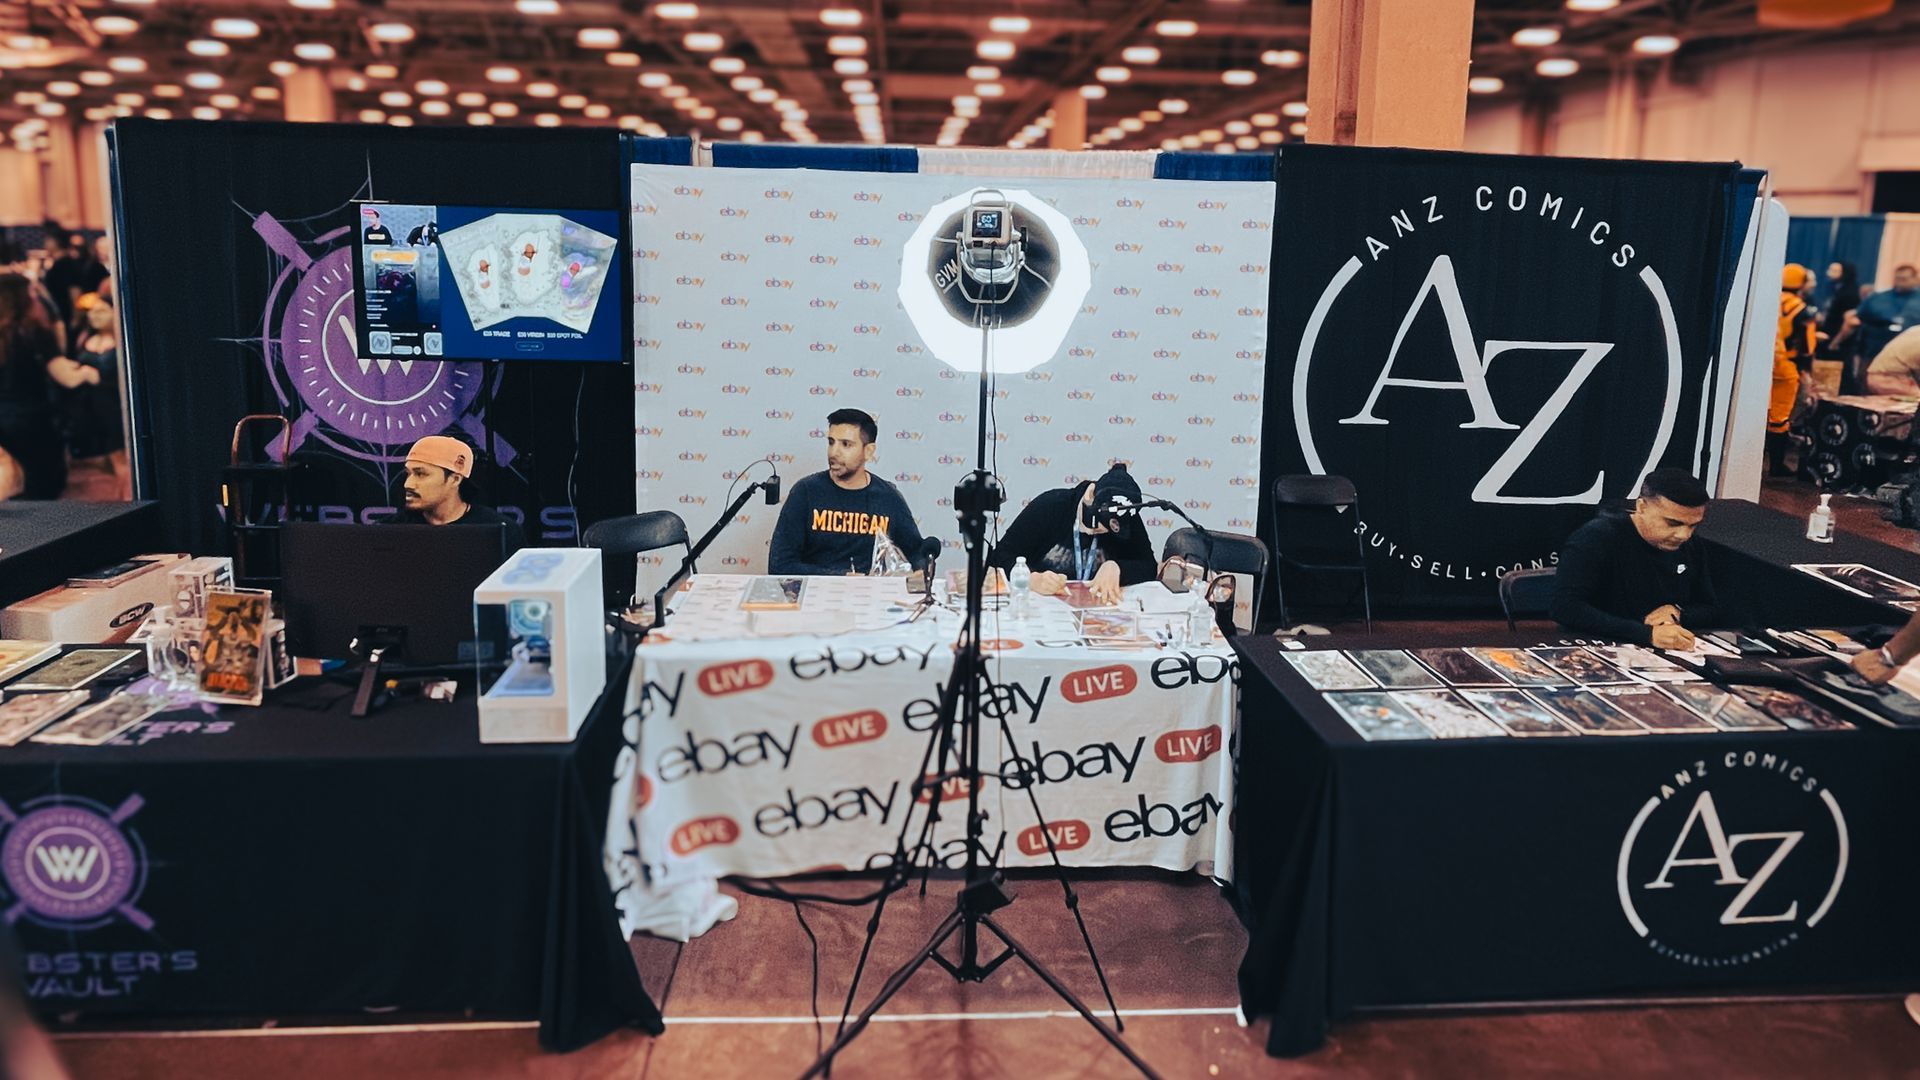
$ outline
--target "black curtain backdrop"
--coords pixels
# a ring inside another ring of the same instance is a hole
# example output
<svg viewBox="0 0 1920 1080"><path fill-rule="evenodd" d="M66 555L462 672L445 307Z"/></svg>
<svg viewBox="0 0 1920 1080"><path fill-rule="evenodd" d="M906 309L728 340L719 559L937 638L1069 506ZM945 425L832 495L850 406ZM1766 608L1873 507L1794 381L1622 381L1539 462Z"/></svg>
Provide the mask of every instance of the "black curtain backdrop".
<svg viewBox="0 0 1920 1080"><path fill-rule="evenodd" d="M336 304L350 287L348 234L355 199L513 207L616 210L627 216L622 142L618 131L395 129L372 125L164 122L128 119L115 122L110 137L122 280L124 351L142 497L160 500L165 525L155 549L226 552L218 499L234 423L248 413L279 413L295 421L294 459L306 465L296 516L365 521L368 509L394 505L404 450L419 435L443 431L473 441L492 462L477 473L483 500L524 513L531 543L574 544L576 513L579 525L634 510L631 367L625 364L414 364L409 375L388 380L389 404L371 405L355 397L372 385L340 346L346 339Z"/></svg>
<svg viewBox="0 0 1920 1080"><path fill-rule="evenodd" d="M1735 166L1518 157L1298 144L1279 154L1263 453L1262 533L1274 537L1270 487L1276 476L1306 471L1346 475L1357 485L1376 598L1420 607L1491 603L1503 570L1555 563L1560 542L1604 500L1628 497L1650 464L1697 467L1702 413L1726 267Z"/></svg>

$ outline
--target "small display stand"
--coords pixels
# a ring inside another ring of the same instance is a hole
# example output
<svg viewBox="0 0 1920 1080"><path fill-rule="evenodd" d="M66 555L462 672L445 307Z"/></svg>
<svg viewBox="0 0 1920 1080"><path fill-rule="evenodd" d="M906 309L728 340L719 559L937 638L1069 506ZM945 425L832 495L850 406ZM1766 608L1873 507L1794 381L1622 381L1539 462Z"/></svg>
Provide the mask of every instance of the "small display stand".
<svg viewBox="0 0 1920 1080"><path fill-rule="evenodd" d="M516 553L474 591L478 668L480 741L484 743L565 742L573 740L606 682L606 660L601 606L601 554L597 549L531 548Z"/></svg>

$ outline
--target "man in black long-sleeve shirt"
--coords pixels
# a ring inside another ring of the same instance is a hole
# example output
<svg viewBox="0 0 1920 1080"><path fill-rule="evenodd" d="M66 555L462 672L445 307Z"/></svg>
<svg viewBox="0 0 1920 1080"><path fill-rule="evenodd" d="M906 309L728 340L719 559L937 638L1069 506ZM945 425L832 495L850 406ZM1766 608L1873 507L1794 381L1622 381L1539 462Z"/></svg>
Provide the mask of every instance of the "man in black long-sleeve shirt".
<svg viewBox="0 0 1920 1080"><path fill-rule="evenodd" d="M1036 596L1061 593L1068 581L1089 582L1095 597L1105 603L1118 603L1121 587L1153 579L1157 568L1151 544L1136 516L1121 517L1115 525L1096 511L1117 501L1138 504L1142 493L1123 463L1116 463L1097 481L1083 481L1074 487L1053 489L1041 494L1017 515L993 551L988 565L1010 571L1018 557L1025 557L1032 576L1031 587Z"/></svg>
<svg viewBox="0 0 1920 1080"><path fill-rule="evenodd" d="M1700 481L1681 469L1659 469L1647 475L1631 515L1604 514L1576 531L1564 545L1556 573L1552 617L1569 631L1662 648L1688 649L1695 637L1686 627L1706 628L1716 625L1715 597L1702 552L1692 536L1705 515L1708 495Z"/></svg>
<svg viewBox="0 0 1920 1080"><path fill-rule="evenodd" d="M921 534L902 496L892 484L870 473L867 468L876 453L877 424L870 415L858 409L840 409L828 416L828 469L805 477L791 487L773 533L768 560L769 573L787 575L826 575L865 574L871 569L875 534L886 533L905 556L920 566Z"/></svg>

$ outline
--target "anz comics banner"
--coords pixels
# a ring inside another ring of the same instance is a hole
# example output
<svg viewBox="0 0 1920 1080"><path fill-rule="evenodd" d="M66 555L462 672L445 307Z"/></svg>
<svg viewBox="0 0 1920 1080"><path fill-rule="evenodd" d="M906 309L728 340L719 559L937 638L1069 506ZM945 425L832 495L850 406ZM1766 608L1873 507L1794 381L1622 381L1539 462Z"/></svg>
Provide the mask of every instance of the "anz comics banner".
<svg viewBox="0 0 1920 1080"><path fill-rule="evenodd" d="M759 656L738 642L649 644L637 656L627 698L626 749L619 758L607 832L607 867L626 921L636 923L648 891L731 874L774 877L810 871L888 867L904 823L909 851L918 843L936 785L915 789L952 665L951 637L931 633L877 640L812 637L750 643ZM1089 649L1075 641L988 640L993 688L983 703L982 806L988 815L983 858L1007 866L1048 866L1047 833L1064 864L1075 866L1155 866L1232 878L1236 659L1225 646L1144 652ZM939 865L959 868L965 861L965 781L955 777L941 786L942 818L929 839Z"/></svg>
<svg viewBox="0 0 1920 1080"><path fill-rule="evenodd" d="M991 339L990 467L1005 480L1011 515L1040 493L1100 474L1112 460L1126 460L1148 496L1176 500L1208 527L1252 533L1256 514L1273 198L1273 183L1129 179L978 179L938 174L687 168L635 165L632 169L635 304L637 507L678 511L697 535L723 510L728 483L750 463L771 454L789 481L824 467L825 417L848 406L874 414L880 428L874 472L898 485L924 532L952 539L951 492L973 465L983 340L966 293L977 291L955 239L970 203L1000 198L1023 240L1016 282ZM776 514L751 505L702 564L708 571L762 571ZM642 558L641 591L649 594L671 571L655 556ZM1162 514L1148 519L1156 546L1178 522Z"/></svg>

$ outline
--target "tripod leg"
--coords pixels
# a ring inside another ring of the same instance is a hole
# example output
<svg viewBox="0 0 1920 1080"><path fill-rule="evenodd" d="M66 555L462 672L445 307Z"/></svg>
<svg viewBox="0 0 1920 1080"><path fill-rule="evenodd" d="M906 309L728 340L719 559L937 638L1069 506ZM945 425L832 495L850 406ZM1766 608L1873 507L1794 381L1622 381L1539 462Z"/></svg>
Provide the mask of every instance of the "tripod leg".
<svg viewBox="0 0 1920 1080"><path fill-rule="evenodd" d="M928 941L907 964L894 973L882 986L873 1001L841 1032L818 1060L801 1076L801 1080L824 1075L831 1069L834 1057L862 1032L881 1008L899 991L961 924L962 913L957 907L938 927Z"/></svg>
<svg viewBox="0 0 1920 1080"><path fill-rule="evenodd" d="M1149 1080L1160 1080L1158 1073L1132 1050L1115 1030L1109 1027L1089 1010L1058 978L989 915L981 915L978 920L989 929L1064 1001L1100 1033L1105 1040L1116 1049Z"/></svg>

